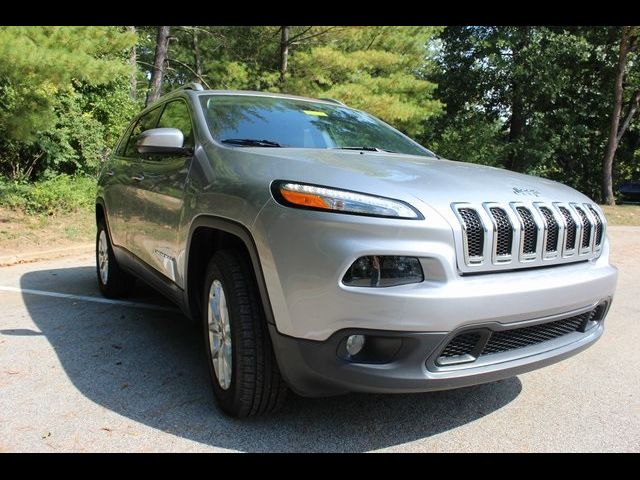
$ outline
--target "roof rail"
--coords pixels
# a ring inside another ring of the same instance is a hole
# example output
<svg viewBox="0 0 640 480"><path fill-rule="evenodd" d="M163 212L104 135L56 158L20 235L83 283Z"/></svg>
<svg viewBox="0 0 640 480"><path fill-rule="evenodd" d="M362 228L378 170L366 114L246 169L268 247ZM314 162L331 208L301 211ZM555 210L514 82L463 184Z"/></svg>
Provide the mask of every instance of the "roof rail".
<svg viewBox="0 0 640 480"><path fill-rule="evenodd" d="M191 82L193 83L186 84L182 86L177 88L176 90L188 90L203 91L204 89L201 84L196 82Z"/></svg>
<svg viewBox="0 0 640 480"><path fill-rule="evenodd" d="M344 106L346 106L346 104L338 100L331 98L325 97L321 97L317 99Z"/></svg>

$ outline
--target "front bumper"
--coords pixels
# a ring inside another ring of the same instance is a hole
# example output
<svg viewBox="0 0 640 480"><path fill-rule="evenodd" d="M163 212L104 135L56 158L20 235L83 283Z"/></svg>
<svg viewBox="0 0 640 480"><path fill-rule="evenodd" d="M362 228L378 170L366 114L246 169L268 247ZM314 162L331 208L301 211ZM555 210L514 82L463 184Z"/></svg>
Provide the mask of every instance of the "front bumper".
<svg viewBox="0 0 640 480"><path fill-rule="evenodd" d="M390 393L412 393L451 389L495 381L517 375L555 363L580 352L598 340L603 333L604 325L602 321L583 334L577 332L555 340L523 349L518 349L480 363L441 369L435 368L432 361L433 354L440 351L449 335L441 333L418 333L349 329L337 332L325 341L320 342L293 338L279 334L272 325L270 331L281 372L291 388L300 396L315 397L335 395L351 392ZM391 362L380 364L350 362L339 355L340 344L346 336L354 334L371 334L400 339L401 345Z"/></svg>

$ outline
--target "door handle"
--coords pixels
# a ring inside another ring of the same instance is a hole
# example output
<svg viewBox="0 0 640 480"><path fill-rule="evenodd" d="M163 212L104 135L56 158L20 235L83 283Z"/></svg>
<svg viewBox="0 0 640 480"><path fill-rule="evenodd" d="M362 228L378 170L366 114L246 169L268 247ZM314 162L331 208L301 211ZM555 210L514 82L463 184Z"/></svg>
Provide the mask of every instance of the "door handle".
<svg viewBox="0 0 640 480"><path fill-rule="evenodd" d="M137 175L131 177L131 179L136 181L139 182L143 181L144 179L145 178L143 174L139 174Z"/></svg>

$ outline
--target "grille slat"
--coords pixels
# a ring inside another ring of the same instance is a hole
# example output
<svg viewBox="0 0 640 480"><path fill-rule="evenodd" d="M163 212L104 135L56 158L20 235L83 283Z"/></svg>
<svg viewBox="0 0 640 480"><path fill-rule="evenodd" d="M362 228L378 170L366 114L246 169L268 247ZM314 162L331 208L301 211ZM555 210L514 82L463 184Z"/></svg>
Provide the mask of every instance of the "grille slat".
<svg viewBox="0 0 640 480"><path fill-rule="evenodd" d="M583 209L580 207L575 207L576 210L581 218L582 224L582 229L581 248L588 248L590 244L591 231L592 225Z"/></svg>
<svg viewBox="0 0 640 480"><path fill-rule="evenodd" d="M596 221L595 232L595 237L594 244L599 247L602 241L603 231L603 224L602 220L600 216L593 207L589 206L589 208Z"/></svg>
<svg viewBox="0 0 640 480"><path fill-rule="evenodd" d="M496 256L510 256L511 254L513 238L513 228L510 220L507 214L502 208L492 207L490 211L496 223Z"/></svg>
<svg viewBox="0 0 640 480"><path fill-rule="evenodd" d="M560 206L559 209L565 220L566 226L566 232L565 249L570 251L575 249L576 241L577 225L567 208Z"/></svg>
<svg viewBox="0 0 640 480"><path fill-rule="evenodd" d="M453 357L464 357L461 363L469 363L477 360L470 355L481 348L478 358L519 349L539 344L562 337L571 333L583 331L589 322L595 319L601 320L606 308L606 302L584 313L563 319L535 325L507 330L495 331L485 328L463 332L457 335L447 344L438 357L437 362L442 365L449 364L454 364ZM486 342L482 348L480 342L487 338Z"/></svg>
<svg viewBox="0 0 640 480"><path fill-rule="evenodd" d="M471 258L481 258L483 254L484 244L484 230L482 222L476 210L469 208L461 208L458 210L464 224L467 246L467 255Z"/></svg>
<svg viewBox="0 0 640 480"><path fill-rule="evenodd" d="M533 255L536 253L537 241L537 226L529 209L525 207L520 206L516 209L523 223L523 233L524 237L521 254L525 255Z"/></svg>
<svg viewBox="0 0 640 480"><path fill-rule="evenodd" d="M543 215L546 226L547 231L545 247L545 252L556 252L557 248L559 232L559 226L555 218L549 208L545 207L540 207L540 211Z"/></svg>

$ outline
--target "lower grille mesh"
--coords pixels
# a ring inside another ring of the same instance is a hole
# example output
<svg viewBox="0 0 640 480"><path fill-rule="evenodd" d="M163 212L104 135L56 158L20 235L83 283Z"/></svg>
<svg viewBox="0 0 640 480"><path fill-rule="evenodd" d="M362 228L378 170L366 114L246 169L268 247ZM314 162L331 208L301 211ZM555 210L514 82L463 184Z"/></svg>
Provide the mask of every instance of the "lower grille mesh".
<svg viewBox="0 0 640 480"><path fill-rule="evenodd" d="M480 334L476 332L469 333L464 333L457 336L453 341L448 344L440 356L447 357L453 357L468 354L470 354L480 339Z"/></svg>
<svg viewBox="0 0 640 480"><path fill-rule="evenodd" d="M591 310L568 318L531 326L500 331L492 331L487 328L463 332L454 337L446 346L438 358L438 364L453 364L456 357L466 356L465 362L472 361L483 356L505 352L538 344L578 331L584 331L589 322L601 319L606 307L604 303ZM473 354L476 358L468 357Z"/></svg>
<svg viewBox="0 0 640 480"><path fill-rule="evenodd" d="M503 352L536 344L557 338L570 333L580 330L595 313L595 309L591 311L571 318L548 323L518 329L496 332L492 333L491 337L482 351L481 356L486 355Z"/></svg>

